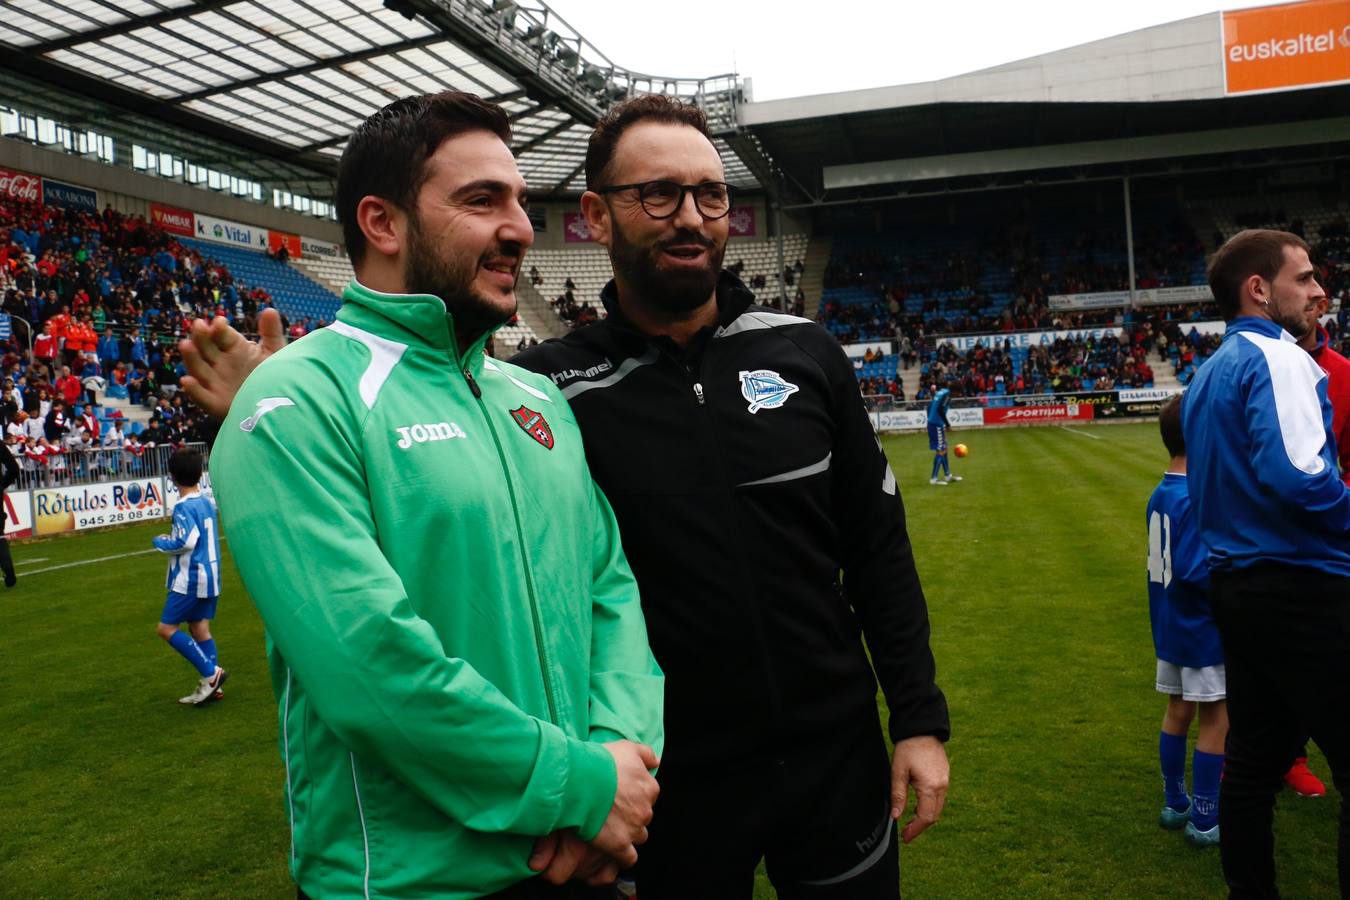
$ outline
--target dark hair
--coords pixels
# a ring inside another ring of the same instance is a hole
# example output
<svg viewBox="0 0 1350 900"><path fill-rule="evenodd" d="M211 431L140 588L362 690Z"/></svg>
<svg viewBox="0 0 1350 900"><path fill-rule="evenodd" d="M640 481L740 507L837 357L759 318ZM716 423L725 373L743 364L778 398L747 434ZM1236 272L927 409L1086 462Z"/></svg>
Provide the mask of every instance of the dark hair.
<svg viewBox="0 0 1350 900"><path fill-rule="evenodd" d="M1300 237L1289 232L1266 229L1248 229L1240 232L1227 240L1210 258L1207 269L1207 280L1225 321L1234 318L1240 310L1242 284L1254 274L1268 281L1273 280L1285 261L1284 248L1289 245L1310 252L1307 243Z"/></svg>
<svg viewBox="0 0 1350 900"><path fill-rule="evenodd" d="M711 141L705 114L698 106L664 94L649 94L636 97L611 107L597 123L589 140L585 161L586 185L591 191L603 186L608 174L607 170L619 139L628 128L642 120L673 124L682 124L696 129Z"/></svg>
<svg viewBox="0 0 1350 900"><path fill-rule="evenodd" d="M1162 406L1159 412L1159 428L1162 440L1171 458L1183 457L1187 454L1183 432L1181 416L1182 394L1176 394L1167 400Z"/></svg>
<svg viewBox="0 0 1350 900"><path fill-rule="evenodd" d="M203 458L200 452L194 449L184 448L174 452L168 460L168 467L170 475L174 483L182 487L196 486L202 477L203 469Z"/></svg>
<svg viewBox="0 0 1350 900"><path fill-rule="evenodd" d="M447 91L408 97L390 103L363 121L351 136L339 162L336 189L336 208L350 259L361 262L367 241L356 220L357 205L366 196L375 195L405 210L415 209L416 195L428 176L426 163L445 140L476 129L494 133L509 145L511 138L510 122L502 108L470 93Z"/></svg>

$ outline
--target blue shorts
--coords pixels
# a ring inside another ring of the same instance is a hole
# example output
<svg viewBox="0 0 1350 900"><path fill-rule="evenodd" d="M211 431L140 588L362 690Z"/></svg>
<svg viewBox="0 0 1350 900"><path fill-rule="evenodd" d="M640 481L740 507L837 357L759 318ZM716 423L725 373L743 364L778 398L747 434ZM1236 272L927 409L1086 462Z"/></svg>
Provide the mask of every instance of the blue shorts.
<svg viewBox="0 0 1350 900"><path fill-rule="evenodd" d="M927 427L928 431L930 449L939 452L945 452L947 448L946 430L945 426L930 423Z"/></svg>
<svg viewBox="0 0 1350 900"><path fill-rule="evenodd" d="M195 598L182 593L170 591L167 595L160 622L169 625L178 625L179 623L214 619L218 597Z"/></svg>

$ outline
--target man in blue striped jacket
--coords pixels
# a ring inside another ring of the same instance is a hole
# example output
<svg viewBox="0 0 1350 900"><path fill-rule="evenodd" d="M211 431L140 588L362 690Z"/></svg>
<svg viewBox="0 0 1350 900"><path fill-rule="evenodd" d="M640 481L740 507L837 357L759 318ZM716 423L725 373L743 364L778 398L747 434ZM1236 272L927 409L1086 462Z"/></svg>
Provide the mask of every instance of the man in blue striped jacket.
<svg viewBox="0 0 1350 900"><path fill-rule="evenodd" d="M180 498L173 512L172 534L156 536L153 541L155 548L170 556L166 584L168 593L156 633L196 668L201 676L195 691L179 699L180 703L200 706L221 697L220 689L229 674L218 665L215 643L210 632L210 622L214 617L220 590L218 520L214 503L199 490L203 469L202 455L194 450L183 449L173 453L168 462L169 474L179 489ZM178 629L181 622L189 624L187 633Z"/></svg>
<svg viewBox="0 0 1350 900"><path fill-rule="evenodd" d="M1340 478L1326 375L1296 341L1310 327L1305 311L1324 297L1305 242L1295 234L1251 229L1231 237L1211 258L1207 279L1228 324L1222 346L1197 372L1183 404L1183 430L1188 453L1188 489L1211 571L1211 604L1225 650L1230 726L1220 808L1222 865L1232 898L1276 898L1272 821L1274 796L1305 735L1310 734L1326 754L1339 789L1350 789L1350 492ZM1350 818L1341 806L1339 868L1342 891L1350 890Z"/></svg>

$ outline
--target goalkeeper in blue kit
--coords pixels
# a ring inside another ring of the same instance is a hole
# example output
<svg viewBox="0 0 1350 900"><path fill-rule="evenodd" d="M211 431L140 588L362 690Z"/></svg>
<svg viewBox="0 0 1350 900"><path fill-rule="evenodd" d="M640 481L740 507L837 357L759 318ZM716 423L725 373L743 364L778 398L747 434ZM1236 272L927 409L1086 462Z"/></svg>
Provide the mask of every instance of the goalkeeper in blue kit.
<svg viewBox="0 0 1350 900"><path fill-rule="evenodd" d="M1226 673L1220 636L1210 608L1208 550L1200 539L1191 508L1186 475L1186 450L1181 424L1181 395L1176 395L1163 405L1159 415L1160 431L1172 461L1148 503L1148 589L1151 625L1156 655L1156 690L1169 696L1158 742L1165 800L1158 823L1168 830L1184 829L1187 841L1196 846L1210 846L1219 843L1218 807L1227 726ZM1198 707L1199 731L1192 762L1192 793L1188 795L1185 776L1187 734Z"/></svg>
<svg viewBox="0 0 1350 900"><path fill-rule="evenodd" d="M214 503L199 490L204 465L201 454L194 450L179 450L170 457L168 464L170 475L179 491L180 499L174 508L172 533L153 538L154 547L169 556L166 600L156 632L196 669L201 678L193 692L179 699L182 704L200 706L222 697L221 688L229 674L218 665L215 643L209 626L215 614L219 592L219 560L218 519ZM177 627L186 621L189 630L185 632Z"/></svg>

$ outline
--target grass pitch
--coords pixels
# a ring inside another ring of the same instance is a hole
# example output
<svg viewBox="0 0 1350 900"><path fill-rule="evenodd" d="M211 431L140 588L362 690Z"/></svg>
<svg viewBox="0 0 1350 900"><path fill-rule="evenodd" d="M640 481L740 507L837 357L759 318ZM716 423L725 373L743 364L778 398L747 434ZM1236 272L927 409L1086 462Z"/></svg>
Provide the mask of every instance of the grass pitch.
<svg viewBox="0 0 1350 900"><path fill-rule="evenodd" d="M931 457L922 434L884 439L905 499L910 531L930 606L939 679L953 712L952 784L943 820L901 853L905 896L918 898L1163 897L1218 898L1225 895L1217 852L1194 850L1155 824L1162 797L1155 750L1164 700L1154 690L1145 583L1143 507L1166 462L1154 423L1138 425L965 431L953 436L971 447L969 459L953 461L964 482L943 488L927 484ZM106 897L293 898L285 866L288 843L273 697L264 659L262 627L225 553L224 593L214 631L230 679L223 702L198 710L174 703L196 680L193 670L152 633L162 600L163 558L144 551L162 523L15 545L21 585L0 595L0 896L33 898ZM1281 889L1288 897L1335 898L1335 837L1338 794L1319 801L1280 794L1276 821ZM761 875L755 900L775 896ZM1314 749L1313 770L1326 776L1326 763Z"/></svg>

